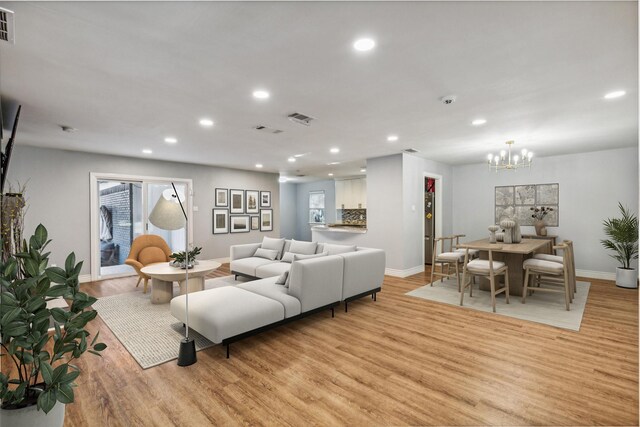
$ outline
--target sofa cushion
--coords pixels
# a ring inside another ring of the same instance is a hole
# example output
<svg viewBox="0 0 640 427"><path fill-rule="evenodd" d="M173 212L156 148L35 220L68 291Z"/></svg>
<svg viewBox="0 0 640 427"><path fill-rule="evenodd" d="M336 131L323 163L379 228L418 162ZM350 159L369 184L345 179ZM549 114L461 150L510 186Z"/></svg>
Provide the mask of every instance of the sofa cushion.
<svg viewBox="0 0 640 427"><path fill-rule="evenodd" d="M308 242L292 240L291 245L288 251L296 254L309 255L315 254L316 252L317 242Z"/></svg>
<svg viewBox="0 0 640 427"><path fill-rule="evenodd" d="M268 278L237 285L237 287L277 301L283 306L286 318L295 316L301 313L301 305L298 299L288 294L287 289L280 285L275 284L276 278Z"/></svg>
<svg viewBox="0 0 640 427"><path fill-rule="evenodd" d="M276 280L275 284L280 285L285 285L287 280L289 271L286 271L280 275Z"/></svg>
<svg viewBox="0 0 640 427"><path fill-rule="evenodd" d="M253 256L270 260L275 260L278 255L278 250L272 249L270 249L258 248Z"/></svg>
<svg viewBox="0 0 640 427"><path fill-rule="evenodd" d="M326 252L321 252L323 253L316 254L304 255L298 254L294 254L293 259L293 261L298 261L320 257L326 256L329 254Z"/></svg>
<svg viewBox="0 0 640 427"><path fill-rule="evenodd" d="M293 262L293 259L295 254L287 251L287 252L284 253L281 259L282 262L289 263Z"/></svg>
<svg viewBox="0 0 640 427"><path fill-rule="evenodd" d="M331 244L327 243L323 245L323 251L319 252L327 252L328 255L336 255L344 253L355 252L356 250L356 245L347 245Z"/></svg>
<svg viewBox="0 0 640 427"><path fill-rule="evenodd" d="M283 320L285 315L285 310L283 304L277 300L243 289L239 285L217 288L189 294L189 323L191 328L215 343L220 343L225 339ZM172 316L185 323L185 294L171 300L170 308Z"/></svg>
<svg viewBox="0 0 640 427"><path fill-rule="evenodd" d="M230 266L231 271L240 273L255 277L259 277L256 274L256 269L261 266L269 264L278 263L278 261L272 260L268 260L263 258L255 257L249 257L231 261Z"/></svg>
<svg viewBox="0 0 640 427"><path fill-rule="evenodd" d="M265 236L263 239L261 246L262 249L266 249L277 250L278 255L276 256L278 260L282 255L285 242L285 239L283 238L280 239L267 237Z"/></svg>
<svg viewBox="0 0 640 427"><path fill-rule="evenodd" d="M264 278L278 276L285 272L285 271L289 271L290 267L290 263L280 262L275 262L273 263L266 264L257 267L255 271L255 277Z"/></svg>

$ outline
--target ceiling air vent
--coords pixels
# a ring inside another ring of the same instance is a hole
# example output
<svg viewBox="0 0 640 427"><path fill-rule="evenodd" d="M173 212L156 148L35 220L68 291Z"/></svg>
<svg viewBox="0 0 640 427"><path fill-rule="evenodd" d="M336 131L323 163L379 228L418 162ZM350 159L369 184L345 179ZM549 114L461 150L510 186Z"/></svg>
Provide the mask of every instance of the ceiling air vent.
<svg viewBox="0 0 640 427"><path fill-rule="evenodd" d="M309 126L311 121L316 119L312 117L299 113L293 113L289 115L288 116L289 120L293 122L307 126Z"/></svg>
<svg viewBox="0 0 640 427"><path fill-rule="evenodd" d="M0 40L13 44L14 44L15 40L14 36L15 34L14 21L14 12L4 8L0 8Z"/></svg>
<svg viewBox="0 0 640 427"><path fill-rule="evenodd" d="M278 134L283 132L282 130L271 128L268 127L263 125L258 125L253 128L261 132L274 134Z"/></svg>
<svg viewBox="0 0 640 427"><path fill-rule="evenodd" d="M408 148L408 149L403 150L403 152L412 154L414 153L418 153L418 150L412 148Z"/></svg>

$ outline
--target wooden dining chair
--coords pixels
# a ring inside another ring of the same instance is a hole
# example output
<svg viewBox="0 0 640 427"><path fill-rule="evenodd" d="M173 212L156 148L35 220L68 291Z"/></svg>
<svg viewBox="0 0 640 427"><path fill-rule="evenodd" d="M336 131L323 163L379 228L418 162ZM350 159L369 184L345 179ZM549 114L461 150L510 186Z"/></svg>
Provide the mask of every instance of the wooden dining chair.
<svg viewBox="0 0 640 427"><path fill-rule="evenodd" d="M564 293L565 297L565 308L569 312L573 294L570 273L571 266L569 245L564 243L559 245L554 246L554 250L562 250L563 263L536 258L531 258L524 261L523 266L525 271L524 286L522 296L522 304L526 303L526 299L531 288L537 292L545 292ZM530 285L530 280L536 280L536 288ZM563 288L558 288L559 283Z"/></svg>
<svg viewBox="0 0 640 427"><path fill-rule="evenodd" d="M493 251L502 249L502 246L496 246L495 248L488 250L488 260L479 260L481 259L470 260L469 252L474 248L465 247L465 253L462 280L462 288L460 294L460 305L463 306L464 293L467 287L469 287L469 296L472 297L473 282L472 277L475 276L486 277L490 280L492 309L496 313L496 294L505 293L505 302L509 305L509 285L508 266L503 262L493 260ZM502 288L495 289L499 276L504 276L504 282Z"/></svg>
<svg viewBox="0 0 640 427"><path fill-rule="evenodd" d="M452 250L455 252L459 252L463 253L468 249L462 248L457 248L460 244L459 239L467 236L464 234L457 234L452 236L455 240L455 242L453 245ZM469 249L469 253L470 259L474 259L479 257L480 250L476 249Z"/></svg>
<svg viewBox="0 0 640 427"><path fill-rule="evenodd" d="M576 272L574 252L573 245L573 241L569 240L563 240L563 244L567 245L568 265L570 279L571 291L571 300L573 300L573 295L577 292L576 277ZM532 258L538 259L560 263L564 263L564 255L536 254ZM562 283L562 278L555 278L555 282Z"/></svg>
<svg viewBox="0 0 640 427"><path fill-rule="evenodd" d="M458 289L460 291L461 282L460 277L461 268L464 261L465 253L453 251L453 236L434 238L434 245L432 257L431 274L431 286L433 286L434 280L434 276L442 281L446 278L456 278ZM440 271L436 271L436 266L440 265ZM452 265L454 269L454 272L450 272L450 268ZM438 246L440 246L440 252L438 252Z"/></svg>

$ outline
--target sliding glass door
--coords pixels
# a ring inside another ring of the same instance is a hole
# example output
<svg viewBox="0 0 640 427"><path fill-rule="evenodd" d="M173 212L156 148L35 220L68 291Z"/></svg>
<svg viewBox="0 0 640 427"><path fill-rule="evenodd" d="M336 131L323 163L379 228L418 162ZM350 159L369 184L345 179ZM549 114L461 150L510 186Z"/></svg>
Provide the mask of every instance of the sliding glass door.
<svg viewBox="0 0 640 427"><path fill-rule="evenodd" d="M164 230L149 222L149 215L161 197L172 198L173 190L171 183L175 185L186 212L190 215L190 180L182 180L140 177L108 174L91 174L92 255L91 271L92 281L136 274L134 269L125 264L135 237L145 234L153 234L161 236L173 251L185 250L186 237L184 228L176 230Z"/></svg>

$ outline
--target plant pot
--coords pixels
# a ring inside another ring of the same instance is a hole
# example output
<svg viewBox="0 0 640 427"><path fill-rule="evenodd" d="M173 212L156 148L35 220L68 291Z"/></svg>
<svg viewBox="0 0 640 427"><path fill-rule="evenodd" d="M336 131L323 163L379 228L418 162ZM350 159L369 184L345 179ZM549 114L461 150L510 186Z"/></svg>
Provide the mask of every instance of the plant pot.
<svg viewBox="0 0 640 427"><path fill-rule="evenodd" d="M616 286L624 288L632 288L634 289L638 287L638 270L634 268L625 269L621 267L617 267L616 272Z"/></svg>
<svg viewBox="0 0 640 427"><path fill-rule="evenodd" d="M536 220L534 223L535 231L537 236L545 236L547 235L547 231L546 226L543 220Z"/></svg>
<svg viewBox="0 0 640 427"><path fill-rule="evenodd" d="M18 409L0 409L0 426L23 427L62 427L64 423L65 411L65 405L58 401L51 411L46 415L42 410L38 410L36 404L31 405Z"/></svg>

